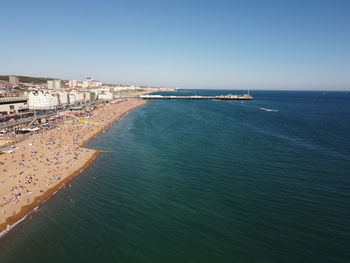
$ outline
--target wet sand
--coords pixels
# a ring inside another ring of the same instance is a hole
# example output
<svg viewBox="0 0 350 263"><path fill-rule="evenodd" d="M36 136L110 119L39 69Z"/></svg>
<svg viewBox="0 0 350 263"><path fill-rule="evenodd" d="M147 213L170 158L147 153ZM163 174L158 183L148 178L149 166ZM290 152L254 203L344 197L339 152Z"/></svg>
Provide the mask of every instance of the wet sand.
<svg viewBox="0 0 350 263"><path fill-rule="evenodd" d="M63 186L71 179L91 164L99 152L95 150L89 149L83 147L88 141L129 111L146 103L146 101L137 99L129 99L118 103L100 106L93 111L90 115L82 120L78 117L63 122L57 125L57 127L40 133L34 134L27 139L15 145L16 150L10 153L0 156L0 232L8 229L14 224L33 211L42 201L47 200L56 191Z"/></svg>

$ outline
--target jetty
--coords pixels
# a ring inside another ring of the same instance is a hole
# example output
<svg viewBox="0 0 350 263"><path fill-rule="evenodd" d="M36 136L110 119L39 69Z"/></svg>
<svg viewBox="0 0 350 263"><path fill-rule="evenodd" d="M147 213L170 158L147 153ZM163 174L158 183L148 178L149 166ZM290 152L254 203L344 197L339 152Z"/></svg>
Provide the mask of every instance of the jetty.
<svg viewBox="0 0 350 263"><path fill-rule="evenodd" d="M201 96L197 95L189 96L180 96L166 95L168 96L160 95L151 95L148 94L144 95L140 95L139 98L144 99L178 99L197 100L252 100L253 98L252 96L248 94L238 95L232 95L232 94L216 96Z"/></svg>

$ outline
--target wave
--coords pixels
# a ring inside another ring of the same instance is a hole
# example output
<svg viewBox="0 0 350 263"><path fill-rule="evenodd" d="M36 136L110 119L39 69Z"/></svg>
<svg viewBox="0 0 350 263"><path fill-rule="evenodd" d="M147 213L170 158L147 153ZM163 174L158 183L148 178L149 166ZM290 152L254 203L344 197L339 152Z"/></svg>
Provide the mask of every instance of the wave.
<svg viewBox="0 0 350 263"><path fill-rule="evenodd" d="M266 108L259 108L262 110L270 112L277 112L280 110Z"/></svg>
<svg viewBox="0 0 350 263"><path fill-rule="evenodd" d="M26 215L19 220L12 224L7 225L7 229L4 230L0 232L0 238L1 238L7 234L10 230L23 221L30 215L28 214ZM35 211L34 209L32 212Z"/></svg>

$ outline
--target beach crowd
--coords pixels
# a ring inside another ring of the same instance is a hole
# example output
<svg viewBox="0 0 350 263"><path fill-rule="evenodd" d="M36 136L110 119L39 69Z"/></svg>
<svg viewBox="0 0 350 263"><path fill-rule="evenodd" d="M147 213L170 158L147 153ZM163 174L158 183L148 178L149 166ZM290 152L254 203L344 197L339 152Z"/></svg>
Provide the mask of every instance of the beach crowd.
<svg viewBox="0 0 350 263"><path fill-rule="evenodd" d="M132 109L145 103L145 101L137 99L129 99L115 103L109 103L97 106L93 111L86 113L84 117L77 116L73 116L58 123L50 129L32 134L24 140L14 145L14 151L6 154L0 155L0 230L2 230L8 225L11 217L19 214L23 206L32 206L33 209L38 205L34 202L50 188L55 188L63 180L73 174L77 174L91 158L96 155L96 150L88 149L83 147L86 142L97 134L105 129L113 122Z"/></svg>

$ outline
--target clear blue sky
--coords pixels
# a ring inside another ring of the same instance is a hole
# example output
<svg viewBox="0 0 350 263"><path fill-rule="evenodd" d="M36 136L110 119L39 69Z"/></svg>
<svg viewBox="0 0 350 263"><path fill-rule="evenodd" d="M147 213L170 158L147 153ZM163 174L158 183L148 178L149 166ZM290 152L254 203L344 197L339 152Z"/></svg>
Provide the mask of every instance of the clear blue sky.
<svg viewBox="0 0 350 263"><path fill-rule="evenodd" d="M67 79L82 79L88 76L109 83L125 83L187 88L228 88L295 89L350 89L350 0L253 0L229 1L157 0L91 1L87 0L35 1L24 1L8 0L1 2L0 74L9 74L56 77Z"/></svg>

